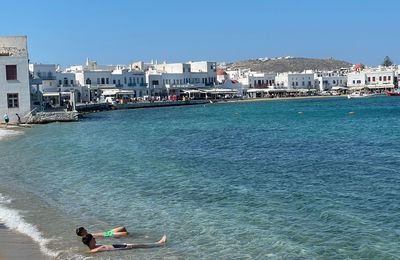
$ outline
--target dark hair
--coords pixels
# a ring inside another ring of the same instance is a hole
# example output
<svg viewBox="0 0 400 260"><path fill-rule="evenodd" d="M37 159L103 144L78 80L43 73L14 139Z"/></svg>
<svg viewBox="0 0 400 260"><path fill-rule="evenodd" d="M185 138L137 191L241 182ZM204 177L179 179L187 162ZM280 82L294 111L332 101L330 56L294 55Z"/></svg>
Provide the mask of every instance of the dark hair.
<svg viewBox="0 0 400 260"><path fill-rule="evenodd" d="M82 242L89 247L89 245L91 241L93 238L94 237L90 234L87 234L86 236L82 238Z"/></svg>
<svg viewBox="0 0 400 260"><path fill-rule="evenodd" d="M84 227L80 227L76 229L76 233L78 236L82 236L82 232L86 229Z"/></svg>

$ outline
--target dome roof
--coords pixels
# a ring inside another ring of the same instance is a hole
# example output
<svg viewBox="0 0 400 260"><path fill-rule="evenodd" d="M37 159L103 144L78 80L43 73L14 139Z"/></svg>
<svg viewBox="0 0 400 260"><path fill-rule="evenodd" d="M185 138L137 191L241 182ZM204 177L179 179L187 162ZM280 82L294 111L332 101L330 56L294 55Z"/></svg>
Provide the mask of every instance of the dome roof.
<svg viewBox="0 0 400 260"><path fill-rule="evenodd" d="M217 70L216 74L217 72L217 75L226 75L226 72L222 70Z"/></svg>

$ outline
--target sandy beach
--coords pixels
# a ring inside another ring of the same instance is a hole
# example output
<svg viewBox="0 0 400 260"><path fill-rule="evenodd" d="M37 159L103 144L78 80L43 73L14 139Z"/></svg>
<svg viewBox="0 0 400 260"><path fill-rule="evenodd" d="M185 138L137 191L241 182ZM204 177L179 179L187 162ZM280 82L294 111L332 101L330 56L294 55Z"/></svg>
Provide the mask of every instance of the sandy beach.
<svg viewBox="0 0 400 260"><path fill-rule="evenodd" d="M40 252L39 247L32 239L25 235L18 233L14 232L9 229L2 223L0 223L0 260L17 259L30 259L34 260L45 259L51 259Z"/></svg>
<svg viewBox="0 0 400 260"><path fill-rule="evenodd" d="M29 237L25 235L11 230L0 220L0 260L15 259L50 259L41 252L38 245ZM10 137L21 134L18 127L9 125L6 129L3 124L0 127L0 141L4 140Z"/></svg>

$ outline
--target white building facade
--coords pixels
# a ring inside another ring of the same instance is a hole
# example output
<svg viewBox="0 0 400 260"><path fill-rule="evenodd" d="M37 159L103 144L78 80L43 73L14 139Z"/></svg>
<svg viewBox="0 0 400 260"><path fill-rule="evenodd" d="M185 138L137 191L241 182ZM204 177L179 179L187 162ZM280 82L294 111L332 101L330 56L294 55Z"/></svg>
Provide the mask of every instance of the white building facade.
<svg viewBox="0 0 400 260"><path fill-rule="evenodd" d="M167 96L171 95L175 95L179 96L182 90L197 88L207 88L212 87L217 83L216 66L216 62L201 61L199 62L175 63L169 64L165 63L153 65L151 69L147 70L149 87L153 87L157 86L158 89L164 89Z"/></svg>
<svg viewBox="0 0 400 260"><path fill-rule="evenodd" d="M329 91L333 89L331 88L346 88L347 84L347 76L342 73L334 71L331 71L327 72L318 72L314 73L315 85L316 89L319 91Z"/></svg>
<svg viewBox="0 0 400 260"><path fill-rule="evenodd" d="M75 66L68 68L64 71L64 76L66 72L73 74L76 81L76 85L80 86L84 86L88 88L88 101L99 101L101 97L103 90L112 89L116 89L131 90L133 96L138 97L142 97L148 93L147 85L145 81L146 79L144 71L130 68L122 65L112 66L98 66L96 62L88 60L84 66Z"/></svg>
<svg viewBox="0 0 400 260"><path fill-rule="evenodd" d="M394 89L397 85L397 76L396 69L390 68L379 67L377 68L370 68L359 71L353 71L347 75L347 83L348 87L354 89L358 89L367 88L376 92Z"/></svg>
<svg viewBox="0 0 400 260"><path fill-rule="evenodd" d="M0 114L2 118L6 112L10 118L10 122L18 122L17 113L20 117L23 122L25 120L24 116L28 114L31 110L31 104L29 80L28 57L27 40L27 36L2 36L0 39Z"/></svg>
<svg viewBox="0 0 400 260"><path fill-rule="evenodd" d="M276 75L275 79L275 83L278 88L295 89L315 89L315 86L314 73L298 73L286 72L284 73L280 73Z"/></svg>

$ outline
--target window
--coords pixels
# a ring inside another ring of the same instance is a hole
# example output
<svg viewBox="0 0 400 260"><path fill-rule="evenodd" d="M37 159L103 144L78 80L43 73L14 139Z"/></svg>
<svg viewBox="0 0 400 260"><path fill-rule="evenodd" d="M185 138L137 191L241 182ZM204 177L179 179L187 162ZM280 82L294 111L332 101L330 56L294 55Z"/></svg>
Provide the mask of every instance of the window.
<svg viewBox="0 0 400 260"><path fill-rule="evenodd" d="M382 81L382 76L380 76L379 79L379 81Z"/></svg>
<svg viewBox="0 0 400 260"><path fill-rule="evenodd" d="M388 76L388 81L392 80L391 79L391 76Z"/></svg>
<svg viewBox="0 0 400 260"><path fill-rule="evenodd" d="M383 81L386 81L386 76L383 76Z"/></svg>
<svg viewBox="0 0 400 260"><path fill-rule="evenodd" d="M17 80L17 65L6 65L6 80Z"/></svg>
<svg viewBox="0 0 400 260"><path fill-rule="evenodd" d="M375 82L376 78L375 80L375 77L372 77L372 81Z"/></svg>
<svg viewBox="0 0 400 260"><path fill-rule="evenodd" d="M368 77L368 82L371 82L371 77Z"/></svg>
<svg viewBox="0 0 400 260"><path fill-rule="evenodd" d="M8 108L18 108L19 106L18 97L18 93L9 93L11 94L7 94L8 106Z"/></svg>

